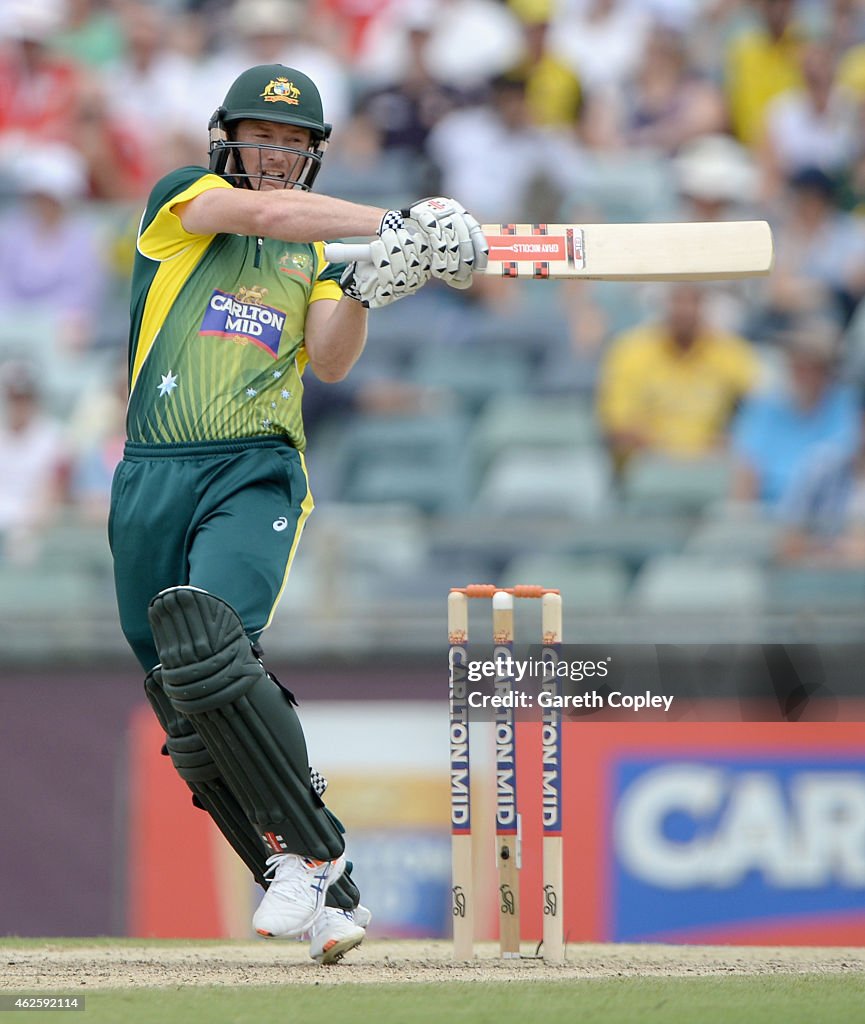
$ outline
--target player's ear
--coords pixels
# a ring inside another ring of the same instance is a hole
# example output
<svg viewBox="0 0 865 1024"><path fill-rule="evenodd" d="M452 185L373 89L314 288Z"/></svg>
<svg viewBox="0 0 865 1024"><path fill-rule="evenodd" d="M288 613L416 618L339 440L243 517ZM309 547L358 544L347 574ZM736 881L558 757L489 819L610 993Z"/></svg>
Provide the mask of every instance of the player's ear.
<svg viewBox="0 0 865 1024"><path fill-rule="evenodd" d="M329 144L332 130L332 126L326 123L324 126L324 131L321 137L317 142L313 139L310 148L322 158Z"/></svg>
<svg viewBox="0 0 865 1024"><path fill-rule="evenodd" d="M220 174L224 173L230 152L230 148L227 144L229 138L224 121L224 117L226 112L225 107L221 106L215 110L208 123L209 143L210 170Z"/></svg>
<svg viewBox="0 0 865 1024"><path fill-rule="evenodd" d="M320 169L322 160L331 138L332 125L324 122L321 137L311 139L309 149L317 159L310 161L300 178L299 185L310 191Z"/></svg>

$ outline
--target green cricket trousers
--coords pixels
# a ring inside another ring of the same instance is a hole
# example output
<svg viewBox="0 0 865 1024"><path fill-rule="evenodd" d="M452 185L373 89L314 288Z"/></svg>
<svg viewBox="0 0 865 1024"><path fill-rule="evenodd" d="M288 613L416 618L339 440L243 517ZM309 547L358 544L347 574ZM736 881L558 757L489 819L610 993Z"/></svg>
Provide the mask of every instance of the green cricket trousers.
<svg viewBox="0 0 865 1024"><path fill-rule="evenodd" d="M153 444L127 442L113 482L108 529L114 563L115 583L122 630L143 668L149 672L159 661L147 617L148 604L159 591L178 585L194 585L228 602L238 614L250 638L255 640L271 619L282 592L306 520L313 507L303 456L282 438L260 437L229 441Z"/></svg>

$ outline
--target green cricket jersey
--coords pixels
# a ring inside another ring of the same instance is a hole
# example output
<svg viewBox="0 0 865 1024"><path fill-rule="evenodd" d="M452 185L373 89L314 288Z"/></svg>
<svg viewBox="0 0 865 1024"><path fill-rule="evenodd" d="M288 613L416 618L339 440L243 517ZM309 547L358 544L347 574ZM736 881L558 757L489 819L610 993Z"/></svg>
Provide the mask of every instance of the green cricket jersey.
<svg viewBox="0 0 865 1024"><path fill-rule="evenodd" d="M306 447L301 411L303 372L308 360L303 338L306 315L310 302L341 297L338 281L342 267L325 262L322 243L291 243L230 234L192 235L185 231L174 207L212 188L232 188L228 181L200 167L186 167L168 174L153 188L141 222L132 279L131 322L129 358L130 392L127 426L129 441L159 443L230 439L266 435L285 435L300 452Z"/></svg>

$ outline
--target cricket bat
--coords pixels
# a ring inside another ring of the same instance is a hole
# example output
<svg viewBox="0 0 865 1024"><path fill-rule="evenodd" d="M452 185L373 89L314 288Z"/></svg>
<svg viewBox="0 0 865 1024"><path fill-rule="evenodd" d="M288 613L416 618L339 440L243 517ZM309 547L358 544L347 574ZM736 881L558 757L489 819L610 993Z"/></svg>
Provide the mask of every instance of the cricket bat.
<svg viewBox="0 0 865 1024"><path fill-rule="evenodd" d="M490 247L488 264L483 274L511 278L646 281L679 281L747 278L768 275L773 267L774 250L771 229L766 221L610 224L484 224L482 228ZM332 242L325 245L325 257L332 262L369 261L369 244Z"/></svg>

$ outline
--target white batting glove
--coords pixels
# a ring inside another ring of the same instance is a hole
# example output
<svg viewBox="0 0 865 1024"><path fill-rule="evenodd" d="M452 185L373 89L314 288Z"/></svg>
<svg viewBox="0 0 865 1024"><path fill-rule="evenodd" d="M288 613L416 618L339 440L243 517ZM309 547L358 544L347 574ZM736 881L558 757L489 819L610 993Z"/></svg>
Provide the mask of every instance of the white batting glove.
<svg viewBox="0 0 865 1024"><path fill-rule="evenodd" d="M377 233L380 237L384 231L391 229L401 229L405 228L404 217L402 212L397 210L387 210L383 216L378 229Z"/></svg>
<svg viewBox="0 0 865 1024"><path fill-rule="evenodd" d="M432 277L432 251L423 235L415 235L403 228L384 228L377 239L370 244L370 262L349 264L341 277L340 284L344 294L370 309L380 308L419 290Z"/></svg>
<svg viewBox="0 0 865 1024"><path fill-rule="evenodd" d="M472 270L483 270L487 264L489 248L479 223L455 200L445 197L434 197L416 202L410 208L399 212L425 235L432 249L432 275L444 281L452 287L463 289L470 287L472 280Z"/></svg>

